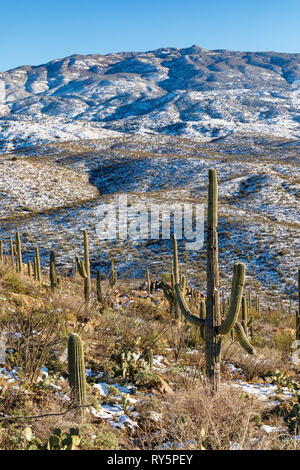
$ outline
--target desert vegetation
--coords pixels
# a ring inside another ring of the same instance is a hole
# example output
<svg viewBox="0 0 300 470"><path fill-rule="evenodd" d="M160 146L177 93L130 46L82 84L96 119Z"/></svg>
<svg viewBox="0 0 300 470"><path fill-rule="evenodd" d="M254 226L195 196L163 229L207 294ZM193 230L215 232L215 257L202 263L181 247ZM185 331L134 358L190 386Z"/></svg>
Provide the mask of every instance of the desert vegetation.
<svg viewBox="0 0 300 470"><path fill-rule="evenodd" d="M55 249L37 244L30 250L33 256L24 263L23 250L24 235L17 232L7 241L0 243L0 325L1 337L0 400L0 449L54 449L172 449L220 450L231 449L299 449L300 431L300 387L296 340L300 339L299 325L300 305L277 303L259 288L260 284L247 281L247 263L228 260L232 273L232 281L220 274L223 270L218 254L218 237L223 236L218 221L218 188L216 171L210 168L207 195L207 229L206 254L198 274L201 281L201 290L191 283L186 271L188 262L173 235L172 272L162 270L157 274L145 263L143 279L118 276L118 262L108 254L110 269L107 274L91 268L88 230L83 230L79 241L81 248L73 257L71 270L59 269ZM299 271L290 273L294 297L299 301ZM48 261L44 255L48 249Z"/></svg>

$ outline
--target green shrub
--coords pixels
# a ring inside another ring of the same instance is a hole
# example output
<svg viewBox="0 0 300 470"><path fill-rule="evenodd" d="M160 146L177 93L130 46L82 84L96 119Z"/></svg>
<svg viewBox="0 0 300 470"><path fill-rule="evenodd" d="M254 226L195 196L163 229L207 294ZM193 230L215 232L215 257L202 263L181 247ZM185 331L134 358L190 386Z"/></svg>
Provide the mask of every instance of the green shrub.
<svg viewBox="0 0 300 470"><path fill-rule="evenodd" d="M24 283L18 274L13 272L8 272L5 276L3 281L4 283L5 288L15 293L17 293L24 294L26 290L26 287Z"/></svg>

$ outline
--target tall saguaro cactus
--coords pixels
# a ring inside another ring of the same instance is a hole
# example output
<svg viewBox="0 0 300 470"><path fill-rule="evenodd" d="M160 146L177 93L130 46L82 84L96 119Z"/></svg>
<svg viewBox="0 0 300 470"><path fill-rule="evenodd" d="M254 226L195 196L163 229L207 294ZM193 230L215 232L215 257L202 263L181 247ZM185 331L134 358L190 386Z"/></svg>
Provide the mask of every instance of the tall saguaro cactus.
<svg viewBox="0 0 300 470"><path fill-rule="evenodd" d="M85 297L88 301L90 300L91 290L91 279L90 268L89 247L87 231L85 230L83 231L84 235L84 260L86 272L85 285Z"/></svg>
<svg viewBox="0 0 300 470"><path fill-rule="evenodd" d="M41 282L41 275L40 258L39 249L36 245L35 247L35 277L38 282Z"/></svg>
<svg viewBox="0 0 300 470"><path fill-rule="evenodd" d="M54 251L50 251L50 270L49 272L51 289L54 290L57 285L57 278L55 260L55 253Z"/></svg>
<svg viewBox="0 0 300 470"><path fill-rule="evenodd" d="M226 335L234 328L237 338L241 345L248 353L253 354L255 350L250 343L241 324L237 321L241 305L242 294L245 280L245 265L242 263L235 263L233 267L233 275L230 302L227 314L224 320L221 322L219 294L218 244L217 228L218 224L217 207L218 209L218 196L217 175L215 169L209 169L208 199L207 234L207 290L205 319L203 305L202 307L201 318L191 313L179 283L175 284L178 303L182 313L189 322L200 327L205 343L206 371L212 387L212 391L218 391L220 379L221 343L222 335Z"/></svg>
<svg viewBox="0 0 300 470"><path fill-rule="evenodd" d="M28 277L29 276L31 279L32 275L32 264L30 260L27 262Z"/></svg>
<svg viewBox="0 0 300 470"><path fill-rule="evenodd" d="M89 247L87 231L83 229L84 239L84 261L79 259L76 255L76 260L77 268L80 275L84 280L84 297L86 302L88 303L90 299L91 293L91 281L90 266L89 251Z"/></svg>
<svg viewBox="0 0 300 470"><path fill-rule="evenodd" d="M175 287L176 284L180 284L184 292L186 289L186 279L180 278L179 272L178 255L178 248L176 236L177 235L173 234L173 259L171 271L171 287L170 287L162 281L161 283L163 292L170 305L170 311L174 316L176 320L180 321L180 309L178 304L176 292Z"/></svg>
<svg viewBox="0 0 300 470"><path fill-rule="evenodd" d="M9 236L10 242L10 249L11 261L12 267L14 270L15 266L14 249L14 246L12 237L11 235Z"/></svg>
<svg viewBox="0 0 300 470"><path fill-rule="evenodd" d="M218 192L216 170L209 170L208 201L207 232L207 283L206 314L206 327L204 331L205 341L206 366L208 376L213 382L213 388L217 389L220 378L220 368L221 340L220 336L216 334L216 329L220 324L219 280L218 259L218 239L217 234L218 216L217 212L218 208Z"/></svg>
<svg viewBox="0 0 300 470"><path fill-rule="evenodd" d="M300 268L298 268L298 312L296 309L296 339L299 340L300 340Z"/></svg>
<svg viewBox="0 0 300 470"><path fill-rule="evenodd" d="M76 406L80 406L86 404L86 380L85 371L84 356L81 339L79 335L75 333L72 333L69 338L68 343L68 361L69 383L71 390L71 396L72 404ZM82 408L82 410L82 416L84 413Z"/></svg>
<svg viewBox="0 0 300 470"><path fill-rule="evenodd" d="M116 287L117 281L117 273L114 266L114 260L111 260L111 269L108 278L109 279L109 283L112 289L114 289Z"/></svg>
<svg viewBox="0 0 300 470"><path fill-rule="evenodd" d="M23 272L22 253L20 236L19 232L16 232L16 268L17 272L21 273Z"/></svg>

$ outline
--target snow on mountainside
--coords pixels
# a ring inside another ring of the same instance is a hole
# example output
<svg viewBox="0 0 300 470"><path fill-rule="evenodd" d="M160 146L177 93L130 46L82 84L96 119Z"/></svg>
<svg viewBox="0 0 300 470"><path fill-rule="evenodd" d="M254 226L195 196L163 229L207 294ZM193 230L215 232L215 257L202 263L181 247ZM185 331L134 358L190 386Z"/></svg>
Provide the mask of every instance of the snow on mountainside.
<svg viewBox="0 0 300 470"><path fill-rule="evenodd" d="M295 300L295 282L300 256L300 169L299 165L300 145L300 54L256 53L225 51L208 51L195 46L187 49L167 48L149 52L67 57L37 67L25 66L0 74L0 178L0 236L8 254L9 236L17 230L21 233L24 261L32 260L34 245L39 246L43 266L48 266L49 249L56 249L58 266L71 270L75 252L80 253L82 249L82 227L89 231L92 274L98 269L107 274L110 268L110 259L115 259L119 276L143 277L146 265L157 278L170 268L171 240L100 240L97 233L99 207L105 202L114 202L116 196L125 192L131 203L141 202L148 208L154 203L171 204L175 202L206 204L207 172L210 167L217 168L219 185L219 231L220 263L223 286L229 285L233 261L241 260L247 264L247 282L258 291L268 293L269 298ZM186 264L189 281L202 289L205 257L205 246L200 250L185 250L184 242L179 242L180 260Z"/></svg>
<svg viewBox="0 0 300 470"><path fill-rule="evenodd" d="M178 135L207 141L232 134L254 134L283 137L295 139L299 138L300 105L300 55L270 52L241 52L221 50L209 51L196 46L184 49L165 48L147 52L132 52L103 55L76 55L37 66L22 66L0 74L0 148L7 150L43 142L99 138L109 135L111 131L143 134L152 133Z"/></svg>

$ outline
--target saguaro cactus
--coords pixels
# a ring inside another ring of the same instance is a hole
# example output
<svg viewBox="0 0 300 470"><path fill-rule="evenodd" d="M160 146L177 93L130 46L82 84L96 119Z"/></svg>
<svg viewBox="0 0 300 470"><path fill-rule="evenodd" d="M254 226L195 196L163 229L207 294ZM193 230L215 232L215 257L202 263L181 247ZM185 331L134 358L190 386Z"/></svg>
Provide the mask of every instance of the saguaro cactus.
<svg viewBox="0 0 300 470"><path fill-rule="evenodd" d="M33 265L34 279L36 280L38 279L37 268L36 257L34 257L33 260Z"/></svg>
<svg viewBox="0 0 300 470"><path fill-rule="evenodd" d="M212 391L218 391L220 381L221 337L227 334L234 328L237 338L242 346L248 353L253 354L254 350L247 338L243 328L237 320L240 311L242 295L245 278L245 265L242 263L235 263L233 267L233 275L230 302L227 315L223 321L221 321L220 309L219 292L218 251L218 242L217 231L218 219L217 214L218 198L217 177L215 169L209 169L208 199L207 234L207 286L206 309L206 315L205 319L199 317L191 313L179 284L175 284L178 303L182 313L186 319L194 325L202 327L205 344L206 367L207 375L211 383Z"/></svg>
<svg viewBox="0 0 300 470"><path fill-rule="evenodd" d="M14 246L11 234L9 238L10 240L10 249L11 259L12 267L14 270L15 266L14 249Z"/></svg>
<svg viewBox="0 0 300 470"><path fill-rule="evenodd" d="M4 262L4 258L3 247L3 243L1 239L0 241L0 264L3 264Z"/></svg>
<svg viewBox="0 0 300 470"><path fill-rule="evenodd" d="M85 301L88 303L90 299L91 293L91 278L90 269L89 248L87 231L83 229L84 239L84 261L78 259L77 254L75 257L78 271L80 275L84 280L84 293Z"/></svg>
<svg viewBox="0 0 300 470"><path fill-rule="evenodd" d="M260 301L258 293L256 296L255 304L255 308L257 313L260 314Z"/></svg>
<svg viewBox="0 0 300 470"><path fill-rule="evenodd" d="M147 267L146 271L147 281L147 292L149 298L151 294L151 282L149 269Z"/></svg>
<svg viewBox="0 0 300 470"><path fill-rule="evenodd" d="M81 339L78 334L72 333L69 338L68 343L68 361L69 383L71 390L71 399L73 405L78 406L86 404L86 380L85 371L84 356ZM82 414L84 414L83 409L82 410Z"/></svg>
<svg viewBox="0 0 300 470"><path fill-rule="evenodd" d="M176 283L181 285L183 291L185 291L186 286L185 285L186 281L180 278L179 274L178 253L178 248L176 236L177 235L173 234L173 259L171 273L171 288L162 281L161 283L164 294L170 305L170 310L174 315L175 319L179 320L180 314L180 309L178 304L176 291L175 288Z"/></svg>
<svg viewBox="0 0 300 470"><path fill-rule="evenodd" d="M91 290L91 279L90 268L89 247L87 231L85 230L83 231L84 235L84 253L85 257L84 260L86 272L87 275L85 279L85 297L88 301L90 300Z"/></svg>
<svg viewBox="0 0 300 470"><path fill-rule="evenodd" d="M296 309L296 339L299 340L300 340L300 268L298 268L298 312Z"/></svg>
<svg viewBox="0 0 300 470"><path fill-rule="evenodd" d="M38 282L41 282L41 273L40 260L39 249L36 245L35 247L35 277Z"/></svg>
<svg viewBox="0 0 300 470"><path fill-rule="evenodd" d="M109 282L112 289L116 286L117 280L117 274L114 266L114 262L115 261L111 260L111 270L109 274Z"/></svg>
<svg viewBox="0 0 300 470"><path fill-rule="evenodd" d="M28 275L31 279L32 276L32 265L31 261L28 261L27 263Z"/></svg>
<svg viewBox="0 0 300 470"><path fill-rule="evenodd" d="M23 272L22 255L21 243L20 236L19 232L16 232L16 261L17 259L16 266L16 270L21 273Z"/></svg>
<svg viewBox="0 0 300 470"><path fill-rule="evenodd" d="M50 251L50 270L49 272L51 289L54 290L57 285L57 278L55 260L55 255L54 251Z"/></svg>

